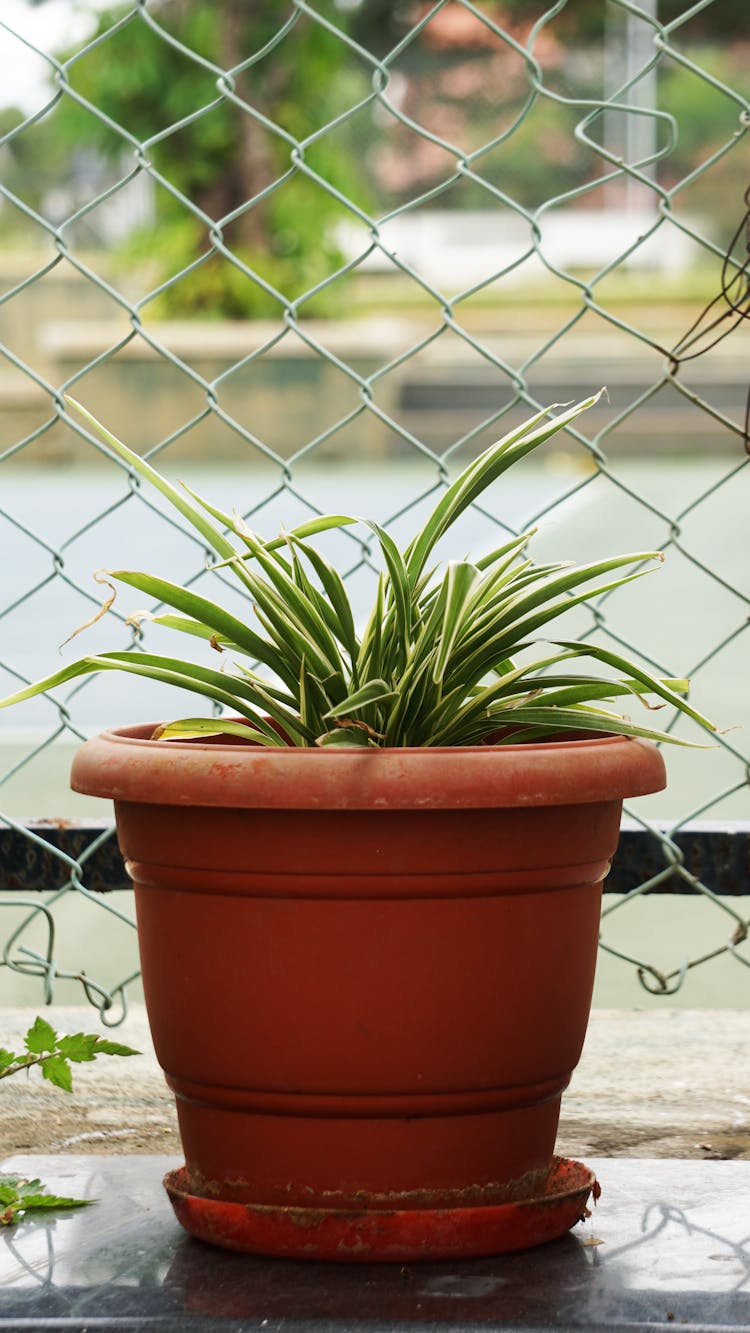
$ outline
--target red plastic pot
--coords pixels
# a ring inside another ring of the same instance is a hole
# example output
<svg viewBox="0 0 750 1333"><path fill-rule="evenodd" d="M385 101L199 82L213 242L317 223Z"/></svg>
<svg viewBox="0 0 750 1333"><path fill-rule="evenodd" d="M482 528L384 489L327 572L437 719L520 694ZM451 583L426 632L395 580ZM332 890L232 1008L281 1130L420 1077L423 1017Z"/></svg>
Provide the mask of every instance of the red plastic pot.
<svg viewBox="0 0 750 1333"><path fill-rule="evenodd" d="M186 1161L182 1187L193 1197L295 1212L303 1255L308 1230L299 1217L377 1212L462 1213L544 1196L552 1166L561 1095L581 1054L593 988L601 889L618 837L622 799L664 787L664 761L649 742L610 736L517 746L363 751L265 748L242 744L151 741L149 725L105 733L82 746L73 765L74 789L114 799L120 845L134 881L145 995L157 1056L175 1093Z"/></svg>

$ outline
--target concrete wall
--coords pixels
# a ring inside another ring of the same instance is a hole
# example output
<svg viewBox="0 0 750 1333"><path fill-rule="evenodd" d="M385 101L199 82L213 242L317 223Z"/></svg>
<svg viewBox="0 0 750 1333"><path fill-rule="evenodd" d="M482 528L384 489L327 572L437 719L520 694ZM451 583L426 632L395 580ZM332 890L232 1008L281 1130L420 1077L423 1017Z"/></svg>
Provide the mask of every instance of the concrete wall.
<svg viewBox="0 0 750 1333"><path fill-rule="evenodd" d="M189 426L179 445L182 457L237 459L265 455L286 460L315 442L316 457L387 457L410 450L409 435L440 452L477 427L477 450L513 423L481 428L513 395L512 379L498 366L524 367L529 388L539 402L569 401L607 385L610 393L588 425L599 431L662 378L674 333L657 325L659 346L635 340L626 330L586 317L536 362L537 351L565 318L550 307L484 309L472 333L491 356L484 356L467 340L443 328L438 310L331 321L300 320L300 333L275 321L200 321L155 323L144 308L141 328L135 332L127 308L63 261L26 287L21 284L41 258L6 258L0 280L4 291L21 288L0 306L0 341L9 351L0 361L0 453L10 449L19 463L94 461L98 454L55 419L53 395L66 387L137 449L147 449ZM734 343L726 342L717 357L689 362L680 372L683 393L669 383L618 426L605 448L633 452L737 451L742 442L700 400L738 424L743 418L748 373ZM640 311L640 322L663 320L663 311ZM40 430L30 449L16 448Z"/></svg>

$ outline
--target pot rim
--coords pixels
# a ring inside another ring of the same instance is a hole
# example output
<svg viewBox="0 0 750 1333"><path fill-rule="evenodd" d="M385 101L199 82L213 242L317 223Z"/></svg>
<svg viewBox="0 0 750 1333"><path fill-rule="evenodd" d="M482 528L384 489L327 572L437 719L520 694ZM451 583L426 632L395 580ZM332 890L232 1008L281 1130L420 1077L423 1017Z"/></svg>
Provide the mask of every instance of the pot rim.
<svg viewBox="0 0 750 1333"><path fill-rule="evenodd" d="M265 747L241 742L150 740L155 724L138 724L107 730L83 744L73 762L71 785L75 791L121 801L151 804L226 807L238 809L416 810L566 805L623 799L662 790L667 781L662 754L651 741L609 733L504 746L371 748Z"/></svg>

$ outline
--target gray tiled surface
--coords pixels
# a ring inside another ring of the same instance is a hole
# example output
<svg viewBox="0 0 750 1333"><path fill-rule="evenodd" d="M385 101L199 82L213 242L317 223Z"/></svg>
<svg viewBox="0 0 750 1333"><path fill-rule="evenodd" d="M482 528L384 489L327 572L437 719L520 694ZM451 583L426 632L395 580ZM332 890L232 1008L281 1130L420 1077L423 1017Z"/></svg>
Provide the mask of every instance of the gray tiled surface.
<svg viewBox="0 0 750 1333"><path fill-rule="evenodd" d="M497 1329L641 1330L674 1327L713 1330L750 1330L750 1162L618 1159L592 1160L604 1193L592 1218L563 1239L531 1252L496 1259L410 1266L328 1265L258 1259L212 1249L187 1237L178 1227L161 1187L161 1177L176 1161L164 1156L94 1157L32 1157L9 1158L3 1169L37 1175L62 1192L98 1198L95 1208L4 1229L0 1238L0 1330L157 1330L161 1333L255 1330L290 1333L359 1330L381 1333L428 1328L453 1333Z"/></svg>

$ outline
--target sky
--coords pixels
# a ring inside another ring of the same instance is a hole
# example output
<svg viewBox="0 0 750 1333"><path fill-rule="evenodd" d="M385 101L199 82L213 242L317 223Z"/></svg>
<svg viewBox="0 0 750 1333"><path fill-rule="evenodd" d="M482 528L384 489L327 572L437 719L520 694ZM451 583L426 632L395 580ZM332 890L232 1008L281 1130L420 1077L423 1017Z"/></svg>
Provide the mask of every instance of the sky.
<svg viewBox="0 0 750 1333"><path fill-rule="evenodd" d="M2 0L0 7L0 104L17 106L27 112L38 110L49 97L48 75L50 67L43 57L28 49L21 37L43 51L54 51L84 38L93 26L93 14L104 5L93 0L47 0L42 4L32 7L24 0Z"/></svg>

